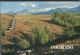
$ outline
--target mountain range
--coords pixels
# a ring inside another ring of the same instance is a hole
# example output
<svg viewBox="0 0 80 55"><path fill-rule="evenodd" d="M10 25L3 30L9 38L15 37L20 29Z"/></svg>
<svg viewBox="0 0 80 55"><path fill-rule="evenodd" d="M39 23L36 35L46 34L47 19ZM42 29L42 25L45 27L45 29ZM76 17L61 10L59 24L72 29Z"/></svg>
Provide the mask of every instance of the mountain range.
<svg viewBox="0 0 80 55"><path fill-rule="evenodd" d="M21 11L18 11L17 14L29 15L30 14L53 14L55 12L61 13L66 12L76 13L80 13L80 6L76 6L78 7L68 8L59 8L46 10L37 10L39 9L33 10L27 10L25 9Z"/></svg>

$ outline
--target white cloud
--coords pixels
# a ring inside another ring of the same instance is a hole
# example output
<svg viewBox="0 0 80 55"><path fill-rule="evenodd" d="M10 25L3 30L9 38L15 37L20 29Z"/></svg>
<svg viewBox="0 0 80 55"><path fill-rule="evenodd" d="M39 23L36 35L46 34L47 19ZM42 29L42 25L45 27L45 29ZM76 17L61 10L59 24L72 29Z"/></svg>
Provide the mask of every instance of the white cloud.
<svg viewBox="0 0 80 55"><path fill-rule="evenodd" d="M30 8L41 8L39 9L46 8L44 9L48 8L46 9L50 8L49 9L62 8L72 8L77 6L80 5L80 2L22 2L20 3L19 4L19 5Z"/></svg>
<svg viewBox="0 0 80 55"><path fill-rule="evenodd" d="M55 8L53 9L58 8L72 8L77 6L80 5L80 2L41 2L41 4L39 3L40 6L38 7L47 8ZM38 4L38 3L37 2L37 4Z"/></svg>
<svg viewBox="0 0 80 55"><path fill-rule="evenodd" d="M23 2L23 3L17 5L20 5L26 7L31 7L35 8L36 6L36 4L32 3Z"/></svg>
<svg viewBox="0 0 80 55"><path fill-rule="evenodd" d="M32 7L36 7L36 5L35 4L31 4Z"/></svg>
<svg viewBox="0 0 80 55"><path fill-rule="evenodd" d="M41 9L32 9L28 11L31 12L35 12L33 13L40 12L45 12L51 10L49 9L54 9L52 8L45 8Z"/></svg>

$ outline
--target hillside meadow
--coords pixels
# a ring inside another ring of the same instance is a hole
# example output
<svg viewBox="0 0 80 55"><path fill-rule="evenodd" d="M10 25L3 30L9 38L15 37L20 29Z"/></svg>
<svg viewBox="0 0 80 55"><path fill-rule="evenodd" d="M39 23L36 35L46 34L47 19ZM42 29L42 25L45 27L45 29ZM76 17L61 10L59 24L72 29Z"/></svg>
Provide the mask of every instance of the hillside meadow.
<svg viewBox="0 0 80 55"><path fill-rule="evenodd" d="M19 48L23 50L26 49L30 48L31 46L34 47L32 46L40 47L37 45L39 44L41 46L49 45L49 41L50 42L50 46L54 44L65 45L67 44L68 45L80 46L80 16L79 14L75 14L70 16L69 14L60 14L54 13L56 14L48 15L41 14L33 15L19 15L11 16L8 14L0 14L2 19L1 20L2 33L1 44L4 46L9 45L13 45L13 47L15 43L19 43L19 45L20 43ZM10 22L11 19L15 19L16 21L15 28L9 32L7 32L8 26ZM4 51L6 52L5 49ZM38 44L36 43L38 42ZM24 47L23 45L24 43ZM32 39L29 39L30 38ZM37 39L37 42L36 41Z"/></svg>

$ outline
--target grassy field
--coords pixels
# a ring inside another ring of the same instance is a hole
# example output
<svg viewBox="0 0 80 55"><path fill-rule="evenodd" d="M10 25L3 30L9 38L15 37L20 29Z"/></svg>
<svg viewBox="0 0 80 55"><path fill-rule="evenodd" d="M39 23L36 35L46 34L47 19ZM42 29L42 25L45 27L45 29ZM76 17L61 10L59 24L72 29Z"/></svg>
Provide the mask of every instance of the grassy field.
<svg viewBox="0 0 80 55"><path fill-rule="evenodd" d="M20 32L29 33L31 33L31 30L35 28L36 27L43 29L46 25L49 29L49 30L53 31L55 33L60 35L63 34L64 31L62 27L57 25L50 22L51 18L51 15L17 15L14 17L16 20L16 26L14 30L11 30L13 31L9 33L6 35L11 35L9 36L14 35L15 35L19 37L21 34ZM8 27L9 22L12 17L10 17L10 16L5 14L1 14L2 19L3 17L2 22L2 26L3 30L6 30ZM79 23L80 20L80 15L76 15L75 17L76 17Z"/></svg>
<svg viewBox="0 0 80 55"><path fill-rule="evenodd" d="M2 29L5 35L4 34L1 40L1 44L6 46L6 45L10 44L12 45L16 43L19 43L20 45L19 47L22 49L27 49L25 48L33 47L35 45L37 47L48 45L47 46L50 44L51 45L55 44L64 45L68 44L69 45L77 45L79 46L80 44L80 40L79 42L80 38L79 38L80 36L80 32L77 33L73 28L77 26L79 26L78 29L79 32L80 28L80 15L74 15L74 17L70 16L69 17L66 13L65 15L63 14L58 15L60 14L58 14L55 18L54 20L54 16L56 15L15 15L14 17L10 16L6 14L1 14L2 19L1 20ZM10 32L6 32L10 21L13 17L14 18L16 21L16 25L14 29ZM78 33L79 35L77 35Z"/></svg>

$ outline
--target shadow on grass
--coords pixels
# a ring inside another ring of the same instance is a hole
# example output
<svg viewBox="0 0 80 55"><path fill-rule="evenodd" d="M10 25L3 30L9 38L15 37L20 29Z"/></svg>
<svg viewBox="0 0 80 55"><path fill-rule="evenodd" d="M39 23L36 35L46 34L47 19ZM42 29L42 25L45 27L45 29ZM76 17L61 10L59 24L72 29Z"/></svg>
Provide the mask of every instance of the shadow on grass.
<svg viewBox="0 0 80 55"><path fill-rule="evenodd" d="M55 39L50 41L47 43L43 45L39 45L42 47L46 47L46 48L51 46L54 45L63 43L69 40L73 40L78 39L80 38L80 34L77 34L71 37L69 37L65 35L60 36ZM26 34L23 33L24 37L25 35L26 37L25 38L29 40L32 45L32 48L35 48L33 47L38 45L34 44L33 45L32 37L30 36L26 36ZM38 42L38 41L39 40L35 41Z"/></svg>
<svg viewBox="0 0 80 55"><path fill-rule="evenodd" d="M76 34L78 35L75 35L71 37L65 36L61 36L57 38L54 40L50 41L46 44L43 46L47 47L51 47L50 46L63 43L69 40L73 40L78 39L80 38L80 34Z"/></svg>
<svg viewBox="0 0 80 55"><path fill-rule="evenodd" d="M53 20L39 20L45 22L52 24L57 24L55 25L66 27L66 26L59 23Z"/></svg>
<svg viewBox="0 0 80 55"><path fill-rule="evenodd" d="M18 46L14 44L7 44L2 46L3 50L2 55L16 55L17 54L17 50L20 50L19 46Z"/></svg>
<svg viewBox="0 0 80 55"><path fill-rule="evenodd" d="M76 32L80 33L80 26L75 26L74 29Z"/></svg>

